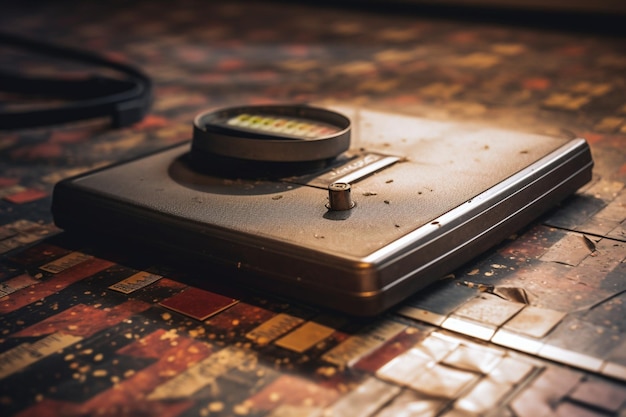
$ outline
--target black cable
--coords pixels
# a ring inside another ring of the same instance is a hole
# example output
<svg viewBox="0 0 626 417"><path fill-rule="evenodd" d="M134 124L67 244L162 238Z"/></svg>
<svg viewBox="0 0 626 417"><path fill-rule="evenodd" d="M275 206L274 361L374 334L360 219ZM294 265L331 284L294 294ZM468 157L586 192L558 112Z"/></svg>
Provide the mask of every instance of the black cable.
<svg viewBox="0 0 626 417"><path fill-rule="evenodd" d="M100 75L78 80L71 80L24 76L16 73L0 71L0 91L70 99L74 101L52 107L29 110L0 110L0 129L15 129L65 123L92 118L108 116L112 118L112 126L121 127L140 121L148 111L151 103L152 85L150 78L141 71L133 66L113 61L91 52L31 39L16 35L0 32L0 45L26 50L43 55L70 60L114 70L125 75L126 79L111 78Z"/></svg>

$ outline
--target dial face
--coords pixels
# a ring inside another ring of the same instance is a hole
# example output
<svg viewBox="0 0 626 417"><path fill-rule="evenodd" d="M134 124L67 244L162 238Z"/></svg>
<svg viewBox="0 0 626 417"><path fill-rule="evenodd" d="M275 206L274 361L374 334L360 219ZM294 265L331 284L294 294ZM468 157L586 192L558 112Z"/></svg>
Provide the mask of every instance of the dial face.
<svg viewBox="0 0 626 417"><path fill-rule="evenodd" d="M242 113L229 118L225 123L231 127L242 128L249 130L299 137L304 140L309 139L319 139L342 131L340 127L319 121L301 118L274 116L276 115Z"/></svg>

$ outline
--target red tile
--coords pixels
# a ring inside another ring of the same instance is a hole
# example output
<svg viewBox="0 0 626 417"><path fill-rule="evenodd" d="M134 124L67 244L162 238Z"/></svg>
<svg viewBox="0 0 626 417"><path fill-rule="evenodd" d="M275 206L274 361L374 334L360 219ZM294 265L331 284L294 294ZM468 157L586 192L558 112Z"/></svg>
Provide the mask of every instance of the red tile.
<svg viewBox="0 0 626 417"><path fill-rule="evenodd" d="M218 294L193 287L191 287L161 302L160 305L198 320L204 320L237 303L238 300Z"/></svg>
<svg viewBox="0 0 626 417"><path fill-rule="evenodd" d="M48 196L47 192L41 190L31 189L26 189L26 190L10 195L4 197L5 200L15 204L21 204L30 202L35 201Z"/></svg>

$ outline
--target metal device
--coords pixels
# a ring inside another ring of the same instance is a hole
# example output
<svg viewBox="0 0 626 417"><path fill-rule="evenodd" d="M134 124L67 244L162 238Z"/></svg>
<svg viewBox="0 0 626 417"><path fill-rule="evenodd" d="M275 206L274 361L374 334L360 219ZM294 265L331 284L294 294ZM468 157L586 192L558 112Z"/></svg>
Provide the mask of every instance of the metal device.
<svg viewBox="0 0 626 417"><path fill-rule="evenodd" d="M514 233L591 179L593 161L585 139L557 138L456 123L427 120L412 116L337 104L324 109L296 105L287 115L267 108L248 108L243 111L212 112L196 119L193 143L184 143L144 157L60 182L54 189L52 211L57 225L71 232L89 231L137 240L145 244L198 259L229 265L231 273L218 279L230 279L351 314L369 316L383 312ZM226 156L222 152L231 135L241 141L257 141L256 145L305 143L322 139L341 142L333 151L294 161L284 154L276 160L255 159L243 148L241 159L233 147ZM313 118L312 124L330 129L324 134L309 136L291 133L273 136L271 129L237 125L249 116L269 119L290 118L299 120L328 112L339 115L323 120ZM220 143L207 146L207 134L218 133ZM267 169L268 165L279 164L279 169ZM218 164L225 157L228 164Z"/></svg>

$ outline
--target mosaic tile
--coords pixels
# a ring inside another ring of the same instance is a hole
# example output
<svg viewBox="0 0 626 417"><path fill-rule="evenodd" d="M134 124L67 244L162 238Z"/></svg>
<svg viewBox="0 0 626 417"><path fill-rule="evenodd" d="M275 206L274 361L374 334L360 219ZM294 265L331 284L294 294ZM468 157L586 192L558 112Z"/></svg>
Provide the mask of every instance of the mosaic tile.
<svg viewBox="0 0 626 417"><path fill-rule="evenodd" d="M277 346L297 352L301 353L311 348L318 343L330 336L335 332L336 329L311 321L305 323L296 329L284 336L274 342Z"/></svg>
<svg viewBox="0 0 626 417"><path fill-rule="evenodd" d="M619 363L613 362L610 360L605 360L600 369L600 373L608 377L618 379L616 380L626 381L626 366Z"/></svg>
<svg viewBox="0 0 626 417"><path fill-rule="evenodd" d="M529 387L519 393L510 403L510 407L518 417L530 417L540 415L554 415L554 410L553 406L560 403L563 398L579 383L583 375L579 372L573 371L565 368L551 367L547 367L533 380Z"/></svg>
<svg viewBox="0 0 626 417"><path fill-rule="evenodd" d="M506 347L530 354L537 354L543 346L544 343L528 336L522 335L518 333L508 331L504 329L501 329L492 337L491 342L501 346Z"/></svg>
<svg viewBox="0 0 626 417"><path fill-rule="evenodd" d="M462 344L445 356L441 362L442 363L459 369L463 369L484 374L489 373L502 359L504 355L503 351L488 347L476 346L469 346Z"/></svg>
<svg viewBox="0 0 626 417"><path fill-rule="evenodd" d="M564 417L566 416L589 417L602 417L607 415L603 412L588 408L575 403L566 402L562 402L557 406L555 411L555 415Z"/></svg>
<svg viewBox="0 0 626 417"><path fill-rule="evenodd" d="M603 379L595 377L589 377L580 383L568 396L571 399L580 403L585 404L591 407L604 410L614 413L618 412L626 402L626 388L623 384L619 384L613 381Z"/></svg>
<svg viewBox="0 0 626 417"><path fill-rule="evenodd" d="M497 327L501 326L521 310L524 306L524 304L507 301L495 296L484 294L469 301L454 312L454 315L468 318L480 323L490 325Z"/></svg>
<svg viewBox="0 0 626 417"><path fill-rule="evenodd" d="M399 394L400 388L394 385L373 378L369 378L352 391L333 404L324 414L326 416L338 417L355 415L364 416L369 416L371 415L394 397Z"/></svg>
<svg viewBox="0 0 626 417"><path fill-rule="evenodd" d="M455 401L454 405L455 409L461 410L477 414L483 414L495 408L511 388L509 385L499 383L489 378L484 378L477 383L468 393L463 395Z"/></svg>
<svg viewBox="0 0 626 417"><path fill-rule="evenodd" d="M460 345L461 339L443 334L440 332L433 332L426 338L416 345L414 348L433 360L438 362Z"/></svg>
<svg viewBox="0 0 626 417"><path fill-rule="evenodd" d="M263 345L268 343L288 332L305 321L304 319L284 313L279 313L246 334L246 337L251 340L260 345Z"/></svg>
<svg viewBox="0 0 626 417"><path fill-rule="evenodd" d="M476 382L480 376L471 372L459 370L442 365L436 364L419 374L409 382L409 387L419 392L437 397L454 398L458 395L471 384Z"/></svg>
<svg viewBox="0 0 626 417"><path fill-rule="evenodd" d="M124 293L129 294L147 286L157 281L162 278L162 276L145 271L140 271L125 279L110 286L109 287L110 289Z"/></svg>
<svg viewBox="0 0 626 417"><path fill-rule="evenodd" d="M435 313L428 310L411 306L406 305L401 307L396 311L399 315L416 320L435 325L441 325L445 321L447 316Z"/></svg>
<svg viewBox="0 0 626 417"><path fill-rule="evenodd" d="M476 290L449 282L441 282L430 287L429 291L423 292L417 296L410 299L403 306L427 311L436 315L446 317L454 311L465 302L472 298L477 294Z"/></svg>
<svg viewBox="0 0 626 417"><path fill-rule="evenodd" d="M10 350L0 353L0 378L5 378L10 375L17 372L41 359L80 341L82 337L59 333L54 333L34 343L24 343Z"/></svg>
<svg viewBox="0 0 626 417"><path fill-rule="evenodd" d="M379 378L390 381L400 385L407 385L418 375L426 369L427 365L432 364L434 360L423 354L420 350L413 348L395 357L384 365L376 372L376 376Z"/></svg>
<svg viewBox="0 0 626 417"><path fill-rule="evenodd" d="M566 315L566 313L539 307L527 306L503 326L503 329L516 332L522 334L535 338L542 338L552 330Z"/></svg>
<svg viewBox="0 0 626 417"><path fill-rule="evenodd" d="M352 365L362 357L406 329L406 325L392 321L379 321L367 327L361 331L345 340L322 356L322 360L332 363L339 366Z"/></svg>
<svg viewBox="0 0 626 417"><path fill-rule="evenodd" d="M604 361L604 357L608 354L623 341L618 331L584 321L568 317L545 339L545 343L538 353L539 356L559 361L563 363L589 370L599 371ZM596 338L599 334L605 335L608 337Z"/></svg>
<svg viewBox="0 0 626 417"><path fill-rule="evenodd" d="M583 235L574 233L569 233L549 249L540 259L545 262L556 262L572 266L576 266L585 258L593 253L593 248L591 250L587 241L589 238Z"/></svg>
<svg viewBox="0 0 626 417"><path fill-rule="evenodd" d="M458 317L448 317L441 325L442 328L456 332L464 335L483 340L490 340L494 335L496 330L495 326L490 325Z"/></svg>
<svg viewBox="0 0 626 417"><path fill-rule="evenodd" d="M623 395L626 372L624 308L626 223L625 96L623 39L598 35L591 19L574 35L553 25L549 31L507 23L469 22L461 18L435 21L431 17L379 12L361 5L338 14L335 8L289 4L276 8L261 2L213 2L201 5L197 0L183 0L181 7L167 9L143 0L122 10L109 2L41 4L38 10L18 2L0 13L0 28L106 53L119 62L137 63L154 78L156 99L149 115L141 122L123 129L110 129L108 119L0 133L0 253L9 253L0 262L0 346L1 398L3 416L151 415L169 417L225 415L319 417L331 415L472 417L621 416L626 412ZM320 320L316 309L241 289L225 300L226 311L199 295L182 302L198 274L185 274L161 258L152 270L154 254L138 254L140 248L83 251L83 239L71 239L53 225L49 205L53 185L64 178L190 139L190 120L203 109L239 104L277 102L315 102L326 99L370 105L439 120L463 120L556 135L572 132L588 139L595 161L593 180L546 215L448 277L415 295L383 318L400 324L370 328L353 317L342 323ZM39 74L83 74L84 68L3 48L0 67L17 71L25 67ZM94 256L77 264L54 262L76 251ZM180 295L182 315L159 304ZM458 284L460 280L494 286L490 293Z"/></svg>
<svg viewBox="0 0 626 417"><path fill-rule="evenodd" d="M318 407L306 406L295 406L282 404L273 409L267 417L323 417L323 409Z"/></svg>
<svg viewBox="0 0 626 417"><path fill-rule="evenodd" d="M199 320L204 320L237 303L238 300L208 291L193 287L190 287L175 295L160 302L159 305Z"/></svg>
<svg viewBox="0 0 626 417"><path fill-rule="evenodd" d="M419 393L409 390L405 390L380 412L375 415L375 417L398 417L400 416L433 417L437 416L442 409L449 403L449 400L438 398L429 397Z"/></svg>
<svg viewBox="0 0 626 417"><path fill-rule="evenodd" d="M489 378L495 382L504 384L513 385L517 384L524 380L535 368L533 365L525 361L507 356L502 359L489 373Z"/></svg>
<svg viewBox="0 0 626 417"><path fill-rule="evenodd" d="M73 252L44 265L40 266L40 269L49 272L56 274L93 258L93 256L91 255L79 252Z"/></svg>
<svg viewBox="0 0 626 417"><path fill-rule="evenodd" d="M358 360L353 366L356 369L362 370L374 373L391 360L407 351L427 337L428 333L424 330L419 330L413 327L409 327L383 344L378 348Z"/></svg>
<svg viewBox="0 0 626 417"><path fill-rule="evenodd" d="M221 350L204 359L178 375L155 388L148 396L149 400L170 399L176 399L188 397L206 386L214 382L216 378L226 373L230 369L237 366L253 365L256 356L252 353L229 347Z"/></svg>

